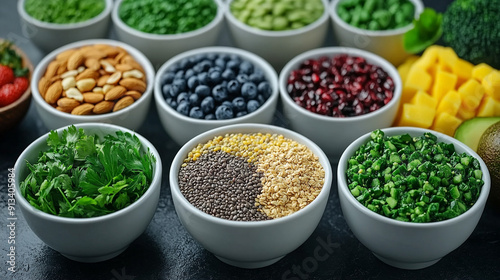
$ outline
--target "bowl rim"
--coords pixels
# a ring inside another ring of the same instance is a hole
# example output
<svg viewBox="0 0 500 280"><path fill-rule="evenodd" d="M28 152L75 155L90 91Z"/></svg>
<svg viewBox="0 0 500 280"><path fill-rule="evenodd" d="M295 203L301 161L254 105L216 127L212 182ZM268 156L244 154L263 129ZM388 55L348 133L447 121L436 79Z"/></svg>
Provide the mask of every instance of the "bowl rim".
<svg viewBox="0 0 500 280"><path fill-rule="evenodd" d="M257 228L278 225L284 223L292 222L298 217L310 214L322 201L328 202L332 185L333 171L329 160L325 153L313 141L302 135L286 128L267 124L247 123L224 126L212 129L202 133L193 138L181 147L175 156L171 164L169 174L169 183L171 192L174 203L181 203L186 210L187 208L189 213L208 222L223 226L249 228L247 227ZM284 137L293 140L306 146L317 156L325 171L324 184L319 194L313 201L303 208L289 215L275 219L259 221L237 221L229 220L213 216L202 211L190 203L180 191L178 183L178 172L183 161L191 149L200 143L207 142L203 139L211 139L218 135L223 135L227 133L253 133L251 132L241 132L241 130L247 130L255 132L288 135ZM176 211L179 211L176 205Z"/></svg>
<svg viewBox="0 0 500 280"><path fill-rule="evenodd" d="M135 201L126 207L114 212L100 216L87 218L80 218L62 217L47 213L37 209L32 206L21 193L20 188L20 180L19 173L21 169L26 169L26 163L22 161L31 153L31 150L45 144L50 131L37 138L29 145L25 148L16 161L14 166L15 182L15 190L17 202L21 205L22 210L25 210L41 219L48 220L55 222L74 224L88 224L98 222L102 222L116 217L125 215L141 206L150 197L151 197L157 188L161 189L162 171L162 163L160 155L152 143L140 134L129 129L116 125L104 123L82 123L73 125L77 128L89 129L100 129L108 131L105 135L119 131L127 132L138 137L144 149L148 149L151 154L157 159L154 165L154 174L151 182L147 190ZM55 130L58 134L72 125L68 125Z"/></svg>
<svg viewBox="0 0 500 280"><path fill-rule="evenodd" d="M104 19L110 15L113 5L113 0L103 0L105 4L103 11L97 15L92 18L88 19L84 21L73 23L52 23L39 20L33 17L26 12L25 8L25 4L26 0L19 0L17 6L19 15L25 20L31 24L40 28L55 30L69 30L75 28L85 28L98 22Z"/></svg>
<svg viewBox="0 0 500 280"><path fill-rule="evenodd" d="M27 67L29 70L28 78L29 84L27 89L26 90L18 99L4 107L0 107L0 114L8 111L15 108L16 107L20 104L24 102L31 97L31 86L30 86L32 78L34 71L33 65L30 59L23 50L14 44L14 42L10 41L12 43L11 47L18 55L22 57L23 62L23 66ZM0 38L0 43L4 42L5 41L9 41L2 38Z"/></svg>
<svg viewBox="0 0 500 280"><path fill-rule="evenodd" d="M279 97L278 74L271 64L259 56L251 52L234 47L222 46L214 46L210 47L204 47L186 51L175 56L165 62L158 70L155 78L154 89L154 93L156 104L160 106L162 110L167 112L169 115L174 116L182 121L200 125L216 125L218 126L232 124L249 121L262 112L270 109L272 105L276 102ZM183 59L202 54L213 54L211 53L222 54L232 54L237 55L241 58L250 62L255 66L261 69L264 73L273 90L268 99L255 111L246 115L225 120L216 120L196 119L181 114L168 105L162 94L161 83L162 77L166 70Z"/></svg>
<svg viewBox="0 0 500 280"><path fill-rule="evenodd" d="M329 8L329 12L333 22L338 25L352 33L357 34L362 34L366 36L376 37L381 36L391 36L396 35L403 34L413 28L413 22L405 26L399 28L386 30L372 30L362 29L351 25L346 22L339 17L337 11L337 5L344 0L331 0ZM414 18L418 18L424 9L424 5L421 0L407 0L412 3L415 8L415 13Z"/></svg>
<svg viewBox="0 0 500 280"><path fill-rule="evenodd" d="M45 56L35 68L32 77L31 86L32 94L36 104L52 115L55 115L63 119L71 120L77 122L87 122L107 120L111 118L116 118L126 114L131 114L135 108L142 103L147 102L147 96L152 94L155 75L155 71L149 59L144 54L134 47L123 42L110 39L89 39L71 43L60 47L54 50ZM55 59L58 54L66 50L73 49L96 44L107 44L107 45L120 47L126 50L144 69L147 81L147 86L146 90L141 97L132 104L121 110L98 115L75 115L57 110L43 99L38 89L38 84L40 79L43 75L49 63Z"/></svg>
<svg viewBox="0 0 500 280"><path fill-rule="evenodd" d="M277 31L267 30L260 29L246 24L237 19L232 13L230 9L230 5L235 0L226 0L225 3L226 8L225 17L229 24L231 24L249 33L265 37L275 37L279 38L282 37L295 36L310 32L323 24L328 21L329 17L329 13L328 8L329 5L328 0L320 0L323 4L324 8L323 14L317 19L313 22L309 24L297 29L281 30Z"/></svg>
<svg viewBox="0 0 500 280"><path fill-rule="evenodd" d="M339 197L341 192L348 203L354 207L364 215L369 217L379 222L395 226L420 229L446 227L455 224L463 222L463 220L471 217L477 212L482 210L486 203L490 191L491 181L488 169L484 162L479 155L466 145L452 137L433 130L415 127L391 127L380 129L387 135L399 135L407 133L411 135L423 135L424 132L429 132L437 136L439 142L444 142L453 144L456 150L457 146L468 154L475 157L479 161L483 175L483 179L484 183L481 189L480 195L474 205L465 212L453 218L441 221L422 223L408 222L396 220L377 213L370 210L359 202L355 198L350 192L347 187L345 171L347 167L347 162L359 147L370 139L371 132L366 133L355 140L347 147L341 156L338 165L337 174Z"/></svg>
<svg viewBox="0 0 500 280"><path fill-rule="evenodd" d="M116 0L111 13L111 17L115 27L120 29L136 37L147 40L161 41L166 40L174 40L190 38L200 35L208 31L213 29L219 25L223 21L225 12L224 11L225 8L221 0L213 0L217 6L217 11L214 19L204 26L194 30L187 32L175 34L161 34L147 33L136 29L131 27L124 22L119 15L118 11L121 5L124 0Z"/></svg>
<svg viewBox="0 0 500 280"><path fill-rule="evenodd" d="M382 114L394 107L399 105L402 94L402 80L395 66L380 56L365 50L349 47L324 47L310 50L302 53L294 57L284 66L279 75L279 90L282 102L286 103L289 107L294 108L294 112L296 112L318 121L338 123L346 123L364 121ZM395 87L392 99L382 107L374 111L358 116L345 117L341 118L338 117L326 116L311 112L295 103L287 92L286 83L291 71L296 69L300 63L308 59L314 58L316 59L324 56L333 57L342 54L346 54L352 56L359 56L364 58L370 63L378 66L388 73L393 80Z"/></svg>

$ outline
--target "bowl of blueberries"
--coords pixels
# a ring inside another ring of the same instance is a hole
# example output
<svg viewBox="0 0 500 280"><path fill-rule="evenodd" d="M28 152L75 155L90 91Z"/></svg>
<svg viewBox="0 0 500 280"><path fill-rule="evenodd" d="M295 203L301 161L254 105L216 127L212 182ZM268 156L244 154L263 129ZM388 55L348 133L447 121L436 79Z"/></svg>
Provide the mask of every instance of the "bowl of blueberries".
<svg viewBox="0 0 500 280"><path fill-rule="evenodd" d="M154 86L154 96L160 120L165 130L178 145L182 145L200 133L222 126L240 123L257 123L268 124L272 122L279 97L278 86L278 75L272 66L264 59L250 52L238 48L217 46L200 48L184 52L175 56L164 63L158 70Z"/></svg>

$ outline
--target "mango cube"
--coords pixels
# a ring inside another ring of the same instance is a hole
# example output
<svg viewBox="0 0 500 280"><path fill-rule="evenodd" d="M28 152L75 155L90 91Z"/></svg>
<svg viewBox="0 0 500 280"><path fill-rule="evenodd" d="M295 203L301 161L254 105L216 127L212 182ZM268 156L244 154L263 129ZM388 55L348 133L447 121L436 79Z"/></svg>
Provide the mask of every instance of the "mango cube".
<svg viewBox="0 0 500 280"><path fill-rule="evenodd" d="M457 60L459 59L457 55L454 50L450 47L445 47L441 49L440 48L438 55L438 64L439 64L445 69L450 72L452 72L452 69Z"/></svg>
<svg viewBox="0 0 500 280"><path fill-rule="evenodd" d="M422 106L430 107L431 108L436 109L438 103L436 99L434 97L423 91L418 91L413 97L411 101L411 104Z"/></svg>
<svg viewBox="0 0 500 280"><path fill-rule="evenodd" d="M437 45L433 45L426 48L422 55L414 64L423 69L427 71L433 66L437 64L438 60L438 57L440 52L444 47Z"/></svg>
<svg viewBox="0 0 500 280"><path fill-rule="evenodd" d="M486 95L483 99L477 111L477 116L480 117L488 117L495 116L499 113L500 107L500 101L494 99L493 97Z"/></svg>
<svg viewBox="0 0 500 280"><path fill-rule="evenodd" d="M418 60L420 58L417 56L413 55L409 57L401 64L401 65L397 67L397 69L400 75L402 81L405 81L410 69L414 62Z"/></svg>
<svg viewBox="0 0 500 280"><path fill-rule="evenodd" d="M415 64L410 68L410 69L407 76L405 81L404 82L405 86L416 89L421 90L428 92L431 86L432 80L432 78L430 74L422 68Z"/></svg>
<svg viewBox="0 0 500 280"><path fill-rule="evenodd" d="M496 69L494 69L494 68L485 63L481 63L473 67L472 72L471 71L472 78L474 78L480 82L489 74Z"/></svg>
<svg viewBox="0 0 500 280"><path fill-rule="evenodd" d="M462 107L470 111L476 110L480 103L485 93L485 91L483 87L477 80L473 79L469 79L468 81L463 84L458 88L458 93L459 91L462 101Z"/></svg>
<svg viewBox="0 0 500 280"><path fill-rule="evenodd" d="M463 59L457 59L453 65L452 67L452 71L457 77L460 84L471 78L474 65L471 63Z"/></svg>
<svg viewBox="0 0 500 280"><path fill-rule="evenodd" d="M455 74L444 71L438 69L435 78L434 84L432 88L432 94L438 101L439 102L449 91L454 89L457 82L457 77Z"/></svg>
<svg viewBox="0 0 500 280"><path fill-rule="evenodd" d="M443 98L439 104L436 110L436 114L439 114L445 112L455 117L461 105L461 98L460 94L456 91L454 90L450 90Z"/></svg>
<svg viewBox="0 0 500 280"><path fill-rule="evenodd" d="M438 114L431 128L436 131L443 133L449 136L453 136L457 127L462 123L462 120L461 120L455 116L451 115L446 112L441 112L443 113Z"/></svg>
<svg viewBox="0 0 500 280"><path fill-rule="evenodd" d="M435 109L427 106L418 105L407 103L402 105L403 106L399 120L397 123L398 126L410 126L415 127L428 128L432 125L435 114Z"/></svg>
<svg viewBox="0 0 500 280"><path fill-rule="evenodd" d="M486 76L484 78L481 83L484 88L485 93L497 100L500 100L500 72L498 71L492 71Z"/></svg>
<svg viewBox="0 0 500 280"><path fill-rule="evenodd" d="M458 111L456 115L459 118L464 121L472 118L476 116L476 112L475 110L471 110L462 106L461 106Z"/></svg>

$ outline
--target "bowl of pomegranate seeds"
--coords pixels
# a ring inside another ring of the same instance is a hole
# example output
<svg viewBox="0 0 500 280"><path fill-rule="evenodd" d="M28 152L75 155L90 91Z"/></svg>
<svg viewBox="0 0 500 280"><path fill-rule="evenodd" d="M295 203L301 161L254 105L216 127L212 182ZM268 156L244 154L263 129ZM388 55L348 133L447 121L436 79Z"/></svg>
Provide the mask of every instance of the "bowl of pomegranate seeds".
<svg viewBox="0 0 500 280"><path fill-rule="evenodd" d="M327 47L311 50L303 53L290 60L283 68L279 76L279 88L283 106L283 112L287 122L291 129L300 133L309 138L319 145L332 160L336 161L348 145L361 135L378 128L390 127L397 113L402 91L402 81L396 68L386 60L379 56L369 52L354 48L336 47Z"/></svg>
<svg viewBox="0 0 500 280"><path fill-rule="evenodd" d="M29 109L31 98L30 79L33 67L28 57L24 52L9 41L0 38L0 135L15 127L24 117Z"/></svg>

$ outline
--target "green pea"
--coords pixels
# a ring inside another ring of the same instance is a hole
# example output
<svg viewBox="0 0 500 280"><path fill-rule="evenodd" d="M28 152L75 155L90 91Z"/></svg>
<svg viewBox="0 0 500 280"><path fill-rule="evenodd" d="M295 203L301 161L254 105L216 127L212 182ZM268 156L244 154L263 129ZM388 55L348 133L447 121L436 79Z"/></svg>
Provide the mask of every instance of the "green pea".
<svg viewBox="0 0 500 280"><path fill-rule="evenodd" d="M25 3L25 10L29 15L38 20L51 23L62 24L82 22L95 17L101 13L104 9L106 4L104 0L27 0Z"/></svg>

